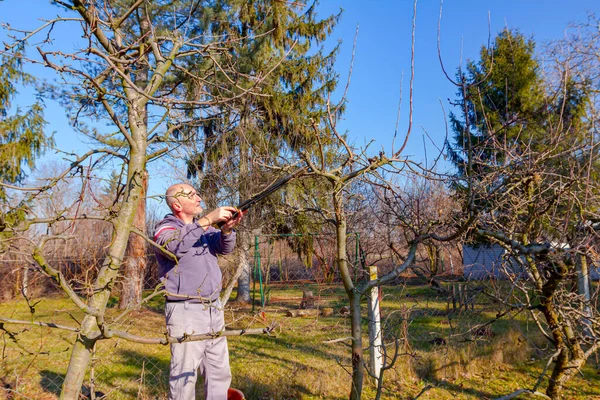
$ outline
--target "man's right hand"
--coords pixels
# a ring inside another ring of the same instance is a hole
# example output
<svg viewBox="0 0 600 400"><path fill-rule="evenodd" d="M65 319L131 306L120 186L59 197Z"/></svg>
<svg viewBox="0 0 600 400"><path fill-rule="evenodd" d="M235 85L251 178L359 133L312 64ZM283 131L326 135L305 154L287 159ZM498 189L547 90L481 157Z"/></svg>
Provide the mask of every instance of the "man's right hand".
<svg viewBox="0 0 600 400"><path fill-rule="evenodd" d="M198 223L205 229L212 225L217 224L220 222L226 222L231 219L234 213L238 211L235 207L228 206L224 206L216 209L212 211L198 220Z"/></svg>

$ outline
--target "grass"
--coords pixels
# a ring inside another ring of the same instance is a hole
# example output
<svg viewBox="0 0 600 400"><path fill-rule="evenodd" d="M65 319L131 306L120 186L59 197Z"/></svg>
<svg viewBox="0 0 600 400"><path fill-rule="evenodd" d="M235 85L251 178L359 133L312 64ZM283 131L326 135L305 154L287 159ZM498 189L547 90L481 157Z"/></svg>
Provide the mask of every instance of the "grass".
<svg viewBox="0 0 600 400"><path fill-rule="evenodd" d="M524 315L500 321L492 325L492 334L483 337L465 333L468 329L491 320L497 314L494 305L480 298L474 311L447 313L447 301L425 285L384 287L382 303L382 321L388 338L407 330L408 336L401 349L406 354L399 357L394 367L385 372L385 399L409 399L430 386L421 399L491 399L534 384L550 351ZM289 318L284 311L298 307L303 290L311 290L319 298L319 307L330 306L337 310L346 303L342 287L317 285L269 286L269 303L263 312L251 312L250 307L230 304L227 314L230 328L260 327L275 321L281 326L277 337L251 336L231 338L229 342L234 387L241 389L249 399L346 399L349 393L351 364L349 348L345 342L329 344L323 342L349 336L350 319L337 313L330 317ZM6 325L12 336L5 332L2 336L2 358L0 366L0 382L5 388L0 397L16 399L55 399L60 390L75 336L69 332L28 326ZM111 399L166 399L169 358L169 348L164 346L146 346L121 340L107 340L97 344L93 372L85 381L93 377L96 389ZM23 301L9 301L0 305L0 315L16 319L36 319L74 326L82 317L66 298L54 297L40 299L33 315ZM119 328L154 337L165 334L161 300L156 300L142 310L132 313ZM566 389L565 399L600 399L597 363L593 359ZM367 377L363 394L365 399L375 398L375 383ZM109 309L108 321L118 315L118 309ZM368 344L366 317L364 343Z"/></svg>

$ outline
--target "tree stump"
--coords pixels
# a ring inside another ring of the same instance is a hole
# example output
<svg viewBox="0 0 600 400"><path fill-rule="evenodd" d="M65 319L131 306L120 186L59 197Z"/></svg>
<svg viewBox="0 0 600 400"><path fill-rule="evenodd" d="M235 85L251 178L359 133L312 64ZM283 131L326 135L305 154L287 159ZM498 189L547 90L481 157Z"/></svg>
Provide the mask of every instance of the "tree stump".
<svg viewBox="0 0 600 400"><path fill-rule="evenodd" d="M315 298L312 291L303 291L303 298L300 304L300 309L310 309L315 308Z"/></svg>
<svg viewBox="0 0 600 400"><path fill-rule="evenodd" d="M349 306L342 306L339 311L339 314L342 316L346 316L350 315L350 310Z"/></svg>
<svg viewBox="0 0 600 400"><path fill-rule="evenodd" d="M329 307L324 307L322 308L321 309L321 315L325 317L327 317L332 316L334 311L333 308Z"/></svg>
<svg viewBox="0 0 600 400"><path fill-rule="evenodd" d="M286 311L286 315L289 317L315 317L319 315L321 311L314 309L300 309L298 310L290 310Z"/></svg>

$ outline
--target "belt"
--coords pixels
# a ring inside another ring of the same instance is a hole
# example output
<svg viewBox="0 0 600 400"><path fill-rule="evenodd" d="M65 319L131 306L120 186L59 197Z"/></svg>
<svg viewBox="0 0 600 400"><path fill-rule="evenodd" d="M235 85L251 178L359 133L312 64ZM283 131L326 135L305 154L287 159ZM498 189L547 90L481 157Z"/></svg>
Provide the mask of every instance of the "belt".
<svg viewBox="0 0 600 400"><path fill-rule="evenodd" d="M166 300L166 303L184 303L205 304L212 304L216 303L219 299L186 299L182 300Z"/></svg>

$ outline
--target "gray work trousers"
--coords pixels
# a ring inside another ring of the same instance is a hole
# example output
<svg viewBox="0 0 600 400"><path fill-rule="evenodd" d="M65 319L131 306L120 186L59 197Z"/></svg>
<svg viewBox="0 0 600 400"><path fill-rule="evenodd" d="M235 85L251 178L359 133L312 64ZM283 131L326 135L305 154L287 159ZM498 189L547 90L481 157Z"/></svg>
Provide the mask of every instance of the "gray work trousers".
<svg viewBox="0 0 600 400"><path fill-rule="evenodd" d="M169 400L196 400L195 388L199 368L204 377L206 400L227 400L227 391L231 382L231 374L227 341L225 337L219 337L214 339L171 344L171 357L169 387ZM166 325L169 335L173 337L181 337L185 334L189 335L220 332L224 329L224 315L221 303L217 301L210 305L184 301L182 302L167 302L165 306Z"/></svg>

